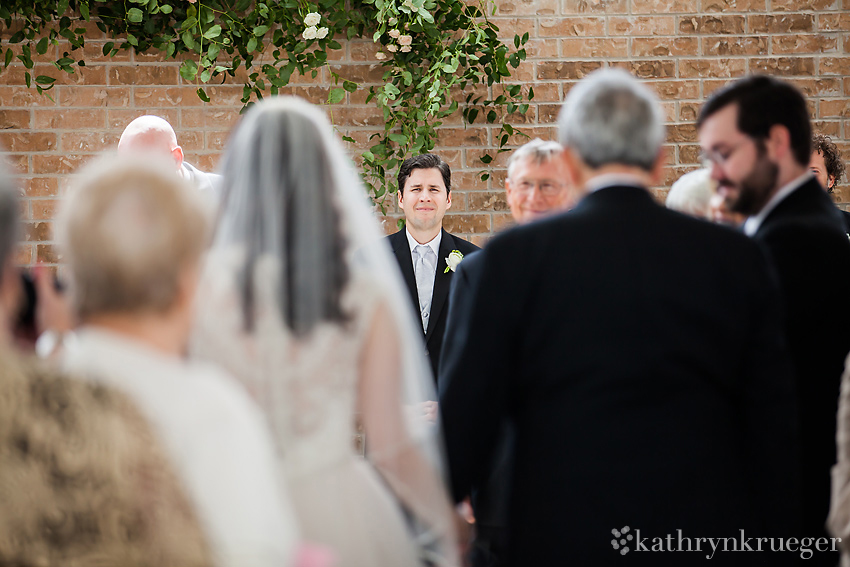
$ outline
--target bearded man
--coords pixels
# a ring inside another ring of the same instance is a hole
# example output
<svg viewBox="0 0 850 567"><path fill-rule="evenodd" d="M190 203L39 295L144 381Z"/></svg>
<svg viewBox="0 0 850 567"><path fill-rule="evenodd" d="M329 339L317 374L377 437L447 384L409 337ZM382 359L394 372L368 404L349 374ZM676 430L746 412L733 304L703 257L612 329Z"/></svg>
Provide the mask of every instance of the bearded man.
<svg viewBox="0 0 850 567"><path fill-rule="evenodd" d="M764 76L753 76L738 80L715 94L705 103L698 120L700 143L712 176L733 211L747 215L743 231L764 246L774 266L783 295L786 320L786 337L795 373L800 418L803 519L804 536L825 536L824 527L830 500L830 469L836 460L835 430L840 381L845 359L850 348L850 305L836 301L826 290L850 279L850 246L839 211L809 169L811 150L811 127L805 98L796 88L780 80ZM837 554L818 553L812 560L835 566Z"/></svg>

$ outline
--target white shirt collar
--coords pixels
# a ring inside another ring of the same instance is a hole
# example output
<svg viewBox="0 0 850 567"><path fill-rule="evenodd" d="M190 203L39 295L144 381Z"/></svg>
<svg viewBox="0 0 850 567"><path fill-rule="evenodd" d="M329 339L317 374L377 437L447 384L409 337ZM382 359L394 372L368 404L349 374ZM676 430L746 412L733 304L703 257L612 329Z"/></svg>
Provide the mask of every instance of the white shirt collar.
<svg viewBox="0 0 850 567"><path fill-rule="evenodd" d="M644 184L641 177L627 174L610 173L601 175L591 178L585 185L585 190L588 194L607 187L616 186L631 186L644 188Z"/></svg>
<svg viewBox="0 0 850 567"><path fill-rule="evenodd" d="M795 190L801 186L815 175L808 171L793 180L778 190L758 214L748 217L744 224L744 233L748 236L753 236L758 230L760 226L772 210Z"/></svg>
<svg viewBox="0 0 850 567"><path fill-rule="evenodd" d="M437 234L437 236L425 245L430 246L434 252L435 257L439 259L439 249L441 241L442 235L442 229ZM407 237L412 257L414 249L421 244L415 240L411 235L405 227L405 232Z"/></svg>

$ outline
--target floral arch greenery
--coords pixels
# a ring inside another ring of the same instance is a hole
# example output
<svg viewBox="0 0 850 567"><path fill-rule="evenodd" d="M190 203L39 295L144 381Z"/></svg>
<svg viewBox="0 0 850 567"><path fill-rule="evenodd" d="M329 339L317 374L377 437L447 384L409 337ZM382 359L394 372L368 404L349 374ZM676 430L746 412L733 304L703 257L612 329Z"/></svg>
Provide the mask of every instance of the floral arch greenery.
<svg viewBox="0 0 850 567"><path fill-rule="evenodd" d="M369 87L368 99L384 113L385 130L372 136L373 145L362 153L364 176L372 198L379 204L396 189L387 178L406 156L434 149L438 127L446 117L460 111L467 125L479 119L499 126L497 150L502 150L515 130L504 119L513 112L525 113L534 90L523 91L520 85L507 85L497 94L479 96L473 86L501 84L525 58L528 35L514 37L512 46L499 40L497 26L488 19L496 5L455 0L134 0L2 0L0 18L13 33L0 52L5 71L16 59L23 63L26 83L41 92L49 91L57 77L48 75L33 76L33 55L46 53L50 44L68 47L54 63L58 71L70 73L85 65L81 49L85 43L85 22L92 22L111 39L102 48L106 57L127 49L164 51L168 58L183 59L179 72L184 79L196 84L199 98L209 101L204 85L244 80L242 103L277 92L288 84L293 73L314 74L328 63L328 51L342 49L341 39L372 38L384 69L383 85ZM329 91L328 104L338 103L361 86L340 76L328 67L334 85ZM494 158L486 152L480 158L485 165Z"/></svg>

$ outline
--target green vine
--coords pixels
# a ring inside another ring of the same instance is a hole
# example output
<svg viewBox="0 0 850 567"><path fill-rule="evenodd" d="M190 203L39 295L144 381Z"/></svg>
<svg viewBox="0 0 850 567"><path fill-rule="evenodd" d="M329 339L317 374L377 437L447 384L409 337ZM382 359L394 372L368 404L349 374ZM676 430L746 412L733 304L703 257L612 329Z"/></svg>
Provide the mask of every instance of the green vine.
<svg viewBox="0 0 850 567"><path fill-rule="evenodd" d="M23 64L26 84L45 94L57 82L54 75L34 75L34 54L45 55L50 45L68 47L54 63L58 70L70 73L86 64L80 53L85 44L86 22L92 22L111 39L102 48L105 57L130 49L139 53L158 49L171 59L182 59L179 75L196 86L201 101L210 102L204 85L241 81L244 103L282 92L294 73L315 75L326 66L334 85L329 91L328 104L342 103L346 95L364 87L339 75L328 63L328 51L342 49L339 39L371 38L384 69L382 86L369 86L367 101L374 102L384 115L384 131L373 135L371 148L362 152L363 174L373 200L386 212L385 199L396 190L389 176L406 156L433 150L442 121L460 110L465 125L480 119L498 126L496 149L502 151L516 130L506 121L511 113L525 113L535 93L518 85L504 85L500 93L491 87L506 80L525 58L528 35L514 37L512 46L503 44L483 4L469 4L461 0L281 0L41 0L3 0L0 17L12 35L0 48L4 71L17 59ZM494 155L485 152L479 157L484 165L490 163Z"/></svg>

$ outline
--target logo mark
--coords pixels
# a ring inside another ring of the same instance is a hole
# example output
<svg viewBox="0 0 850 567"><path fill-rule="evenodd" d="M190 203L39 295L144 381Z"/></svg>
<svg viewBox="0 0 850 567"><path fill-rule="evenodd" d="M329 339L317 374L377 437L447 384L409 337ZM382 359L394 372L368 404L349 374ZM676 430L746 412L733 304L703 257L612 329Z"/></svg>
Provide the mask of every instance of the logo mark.
<svg viewBox="0 0 850 567"><path fill-rule="evenodd" d="M630 532L629 526L626 526L620 529L612 529L612 533L614 537L611 542L611 544L614 550L619 550L621 555L626 555L629 551L628 542L633 540L633 536Z"/></svg>

